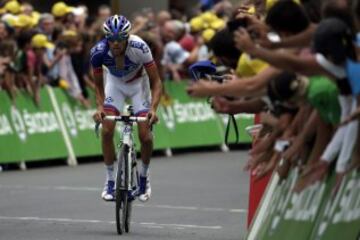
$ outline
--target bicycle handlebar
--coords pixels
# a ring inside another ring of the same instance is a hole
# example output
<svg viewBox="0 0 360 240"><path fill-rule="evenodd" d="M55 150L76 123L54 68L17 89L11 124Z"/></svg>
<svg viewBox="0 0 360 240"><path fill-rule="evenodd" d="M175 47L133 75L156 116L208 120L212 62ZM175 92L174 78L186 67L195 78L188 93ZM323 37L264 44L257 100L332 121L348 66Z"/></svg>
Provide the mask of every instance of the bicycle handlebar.
<svg viewBox="0 0 360 240"><path fill-rule="evenodd" d="M130 123L135 122L145 122L149 119L146 117L128 116L106 116L105 115L104 120L113 121L118 121ZM95 133L98 138L99 136L99 130L101 123L96 123L95 126Z"/></svg>
<svg viewBox="0 0 360 240"><path fill-rule="evenodd" d="M114 121L129 122L144 122L148 120L148 118L146 117L129 116L106 116L105 115L104 120Z"/></svg>

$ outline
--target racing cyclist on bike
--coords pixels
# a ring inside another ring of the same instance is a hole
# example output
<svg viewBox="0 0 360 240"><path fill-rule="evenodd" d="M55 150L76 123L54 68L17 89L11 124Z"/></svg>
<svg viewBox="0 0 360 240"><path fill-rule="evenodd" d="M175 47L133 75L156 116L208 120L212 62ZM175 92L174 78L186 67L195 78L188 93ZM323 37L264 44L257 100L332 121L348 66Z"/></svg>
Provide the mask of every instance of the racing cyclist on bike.
<svg viewBox="0 0 360 240"><path fill-rule="evenodd" d="M106 170L106 182L101 196L106 201L113 201L115 197L114 188L115 183L114 178L114 171L115 151L113 139L115 126L114 122L106 121L102 121L105 115L119 115L124 107L125 99L130 99L136 116L147 116L148 122L138 123L138 130L141 147L141 152L142 164L140 168L140 179L139 200L146 201L150 198L151 192L149 177L149 165L153 147L153 140L151 130L151 125L157 121L156 111L158 106L161 95L161 82L157 68L148 45L138 36L128 34L131 28L131 24L124 16L118 15L113 15L106 20L103 25L103 29L105 37L94 46L91 50L91 63L95 80L96 91L97 111L93 117L96 122L102 122L103 126L102 131L102 148Z"/></svg>

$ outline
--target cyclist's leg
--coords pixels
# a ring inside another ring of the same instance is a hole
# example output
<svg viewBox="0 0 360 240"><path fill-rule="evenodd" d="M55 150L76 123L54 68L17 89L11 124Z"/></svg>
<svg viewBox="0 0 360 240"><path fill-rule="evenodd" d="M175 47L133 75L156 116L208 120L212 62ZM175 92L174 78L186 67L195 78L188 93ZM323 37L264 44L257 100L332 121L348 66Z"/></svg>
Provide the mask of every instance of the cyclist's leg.
<svg viewBox="0 0 360 240"><path fill-rule="evenodd" d="M102 136L102 149L104 158L104 162L106 171L106 180L104 189L102 193L102 198L105 200L114 200L114 188L115 184L114 169L115 153L115 149L113 140L115 127L115 123L108 121L103 121ZM105 90L104 110L106 115L119 115L124 103L124 97L123 95L116 85L114 77L109 74L106 75L107 82L105 86Z"/></svg>
<svg viewBox="0 0 360 240"><path fill-rule="evenodd" d="M153 146L153 138L151 128L147 122L138 123L138 135L141 145L141 155L142 163L140 169L140 195L139 200L145 201L150 198L151 192L151 188L149 178L149 171L150 159L152 154ZM148 77L143 77L142 81L137 85L137 91L131 96L132 104L134 108L135 115L140 116L146 116L149 110L151 101L149 82Z"/></svg>
<svg viewBox="0 0 360 240"><path fill-rule="evenodd" d="M136 116L146 116L150 108L151 100L149 82L147 76L144 76L142 80L137 84L137 89L131 98L133 107L134 107L134 112ZM141 158L144 164L147 165L150 163L150 159L151 157L153 144L152 139L152 135L151 130L147 122L139 122L138 125L138 135L140 140L141 146ZM147 175L142 171L141 171L142 175Z"/></svg>

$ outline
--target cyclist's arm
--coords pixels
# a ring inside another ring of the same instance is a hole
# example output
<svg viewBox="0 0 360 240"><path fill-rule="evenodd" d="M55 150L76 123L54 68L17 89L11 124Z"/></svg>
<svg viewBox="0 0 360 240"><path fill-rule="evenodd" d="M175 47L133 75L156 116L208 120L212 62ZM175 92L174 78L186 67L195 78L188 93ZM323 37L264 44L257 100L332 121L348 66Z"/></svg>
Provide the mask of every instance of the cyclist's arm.
<svg viewBox="0 0 360 240"><path fill-rule="evenodd" d="M90 62L93 75L94 79L95 90L96 102L98 110L102 110L103 105L105 97L104 88L104 87L103 66L102 68L103 60L102 52L97 48L99 47L95 46L91 49L90 56L91 54Z"/></svg>
<svg viewBox="0 0 360 240"><path fill-rule="evenodd" d="M151 66L145 68L149 78L151 89L152 99L151 106L151 110L156 111L159 103L160 101L162 90L162 85L158 70L157 66L154 62Z"/></svg>
<svg viewBox="0 0 360 240"><path fill-rule="evenodd" d="M97 107L98 109L102 109L105 97L104 92L103 75L102 73L95 73L94 71L94 77L95 89L96 101Z"/></svg>
<svg viewBox="0 0 360 240"><path fill-rule="evenodd" d="M144 67L146 71L149 78L151 90L152 100L150 108L150 111L156 112L158 105L159 104L162 92L162 85L160 77L157 66L153 58L151 51L149 47L142 39L139 40L143 45L142 51L137 51L139 55L138 56Z"/></svg>

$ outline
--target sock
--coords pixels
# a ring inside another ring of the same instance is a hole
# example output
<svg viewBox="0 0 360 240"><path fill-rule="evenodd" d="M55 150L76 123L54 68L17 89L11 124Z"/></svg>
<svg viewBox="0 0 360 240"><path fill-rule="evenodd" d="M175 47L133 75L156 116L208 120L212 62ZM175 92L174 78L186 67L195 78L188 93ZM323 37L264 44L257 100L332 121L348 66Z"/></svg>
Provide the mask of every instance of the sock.
<svg viewBox="0 0 360 240"><path fill-rule="evenodd" d="M114 181L114 164L108 165L105 164L106 172L106 181Z"/></svg>
<svg viewBox="0 0 360 240"><path fill-rule="evenodd" d="M149 164L144 164L142 161L142 165L140 173L141 176L148 176L149 168Z"/></svg>

